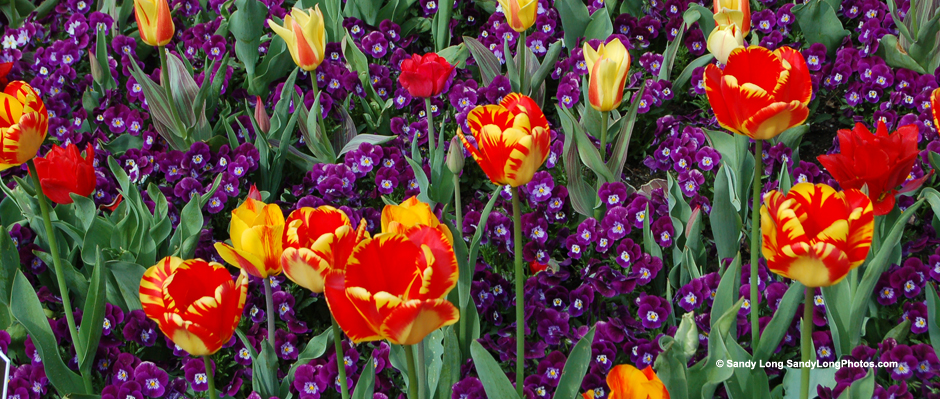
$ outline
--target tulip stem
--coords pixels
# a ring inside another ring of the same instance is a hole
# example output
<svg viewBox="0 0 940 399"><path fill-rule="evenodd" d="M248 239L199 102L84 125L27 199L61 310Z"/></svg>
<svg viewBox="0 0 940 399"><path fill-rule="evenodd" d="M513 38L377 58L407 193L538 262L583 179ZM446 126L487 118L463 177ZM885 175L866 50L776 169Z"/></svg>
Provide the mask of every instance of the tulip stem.
<svg viewBox="0 0 940 399"><path fill-rule="evenodd" d="M513 210L514 232L514 243L513 250L514 254L516 318L516 388L519 398L524 398L523 390L524 384L524 352L525 330L524 307L524 286L525 278L523 272L521 210L521 204L520 195L518 187L512 187L511 191Z"/></svg>
<svg viewBox="0 0 940 399"><path fill-rule="evenodd" d="M812 332L813 328L813 310L814 288L810 287L805 287L804 309L804 313L801 326L801 353L802 357L801 382L801 399L809 399L810 371L810 367L807 365L811 358L811 352L813 349Z"/></svg>
<svg viewBox="0 0 940 399"><path fill-rule="evenodd" d="M37 200L39 203L45 231L49 245L57 282L59 288L70 337L72 341L80 363L85 355L84 344L79 339L68 290L65 280L58 247L57 242L51 221L50 210L50 206L43 192L37 171L33 160L30 159L27 164L35 188ZM82 376L87 393L92 393L92 383L90 374L82 372Z"/></svg>
<svg viewBox="0 0 940 399"><path fill-rule="evenodd" d="M520 32L519 40L517 44L517 55L519 58L518 69L520 84L520 92L524 95L529 95L528 84L528 75L526 69L526 55L527 57L526 47L527 47L525 43L527 38L526 31Z"/></svg>
<svg viewBox="0 0 940 399"><path fill-rule="evenodd" d="M214 378L214 374L212 370L212 366L211 361L209 355L202 355L205 365L207 382L208 384L208 399L213 399L218 398L215 387Z"/></svg>
<svg viewBox="0 0 940 399"><path fill-rule="evenodd" d="M427 392L428 388L427 381L427 375L425 347L425 338L413 346L416 348L416 360L417 370L418 394L419 399L427 399Z"/></svg>
<svg viewBox="0 0 940 399"><path fill-rule="evenodd" d="M263 278L264 291L266 300L267 321L268 325L267 324L268 339L271 346L276 352L275 341L275 330L274 307L272 289L270 280L270 276Z"/></svg>
<svg viewBox="0 0 940 399"><path fill-rule="evenodd" d="M408 371L409 399L418 399L418 384L416 376L416 369L414 351L413 345L403 346L406 357Z"/></svg>
<svg viewBox="0 0 940 399"><path fill-rule="evenodd" d="M345 368L345 358L342 343L342 331L331 313L332 326L334 342L334 346L336 355L336 362L338 370L339 383L341 390L342 399L349 399L349 390L347 384L347 380Z"/></svg>
<svg viewBox="0 0 940 399"><path fill-rule="evenodd" d="M760 215L762 179L763 174L762 155L763 140L756 140L755 157L755 165L752 196L750 252L751 257L750 262L750 310L751 332L752 339L751 346L753 351L758 347L760 335L759 324L758 290L759 282L759 274L758 267L760 247Z"/></svg>
<svg viewBox="0 0 940 399"><path fill-rule="evenodd" d="M459 174L454 174L453 176L455 192L455 206L456 228L458 232L462 235L462 208L460 186L460 178Z"/></svg>
<svg viewBox="0 0 940 399"><path fill-rule="evenodd" d="M425 111L427 119L428 130L429 150L428 156L429 160L429 164L433 165L435 154L436 145L435 138L433 119L433 114L431 110L431 98L427 97L424 101L425 101Z"/></svg>
<svg viewBox="0 0 940 399"><path fill-rule="evenodd" d="M610 111L601 111L601 123L600 152L601 160L606 162L606 155L607 153L606 149L608 132L609 126L608 127ZM594 212L595 219L599 221L602 216L602 210L603 200L598 197L598 202ZM603 181L599 175L597 183L597 191L599 192L603 183Z"/></svg>

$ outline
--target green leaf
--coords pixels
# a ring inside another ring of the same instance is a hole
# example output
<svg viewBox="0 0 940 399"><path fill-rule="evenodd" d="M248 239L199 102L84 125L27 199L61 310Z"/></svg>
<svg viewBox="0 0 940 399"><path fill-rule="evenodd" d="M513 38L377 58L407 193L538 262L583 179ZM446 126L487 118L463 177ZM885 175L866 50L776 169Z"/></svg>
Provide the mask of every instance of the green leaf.
<svg viewBox="0 0 940 399"><path fill-rule="evenodd" d="M497 76L501 75L501 65L498 59L489 48L474 38L464 35L463 39L480 70L482 79L484 85L489 85L492 80Z"/></svg>
<svg viewBox="0 0 940 399"><path fill-rule="evenodd" d="M738 296L740 282L741 268L741 264L740 253L738 253L731 265L725 270L721 277L712 306L711 315L712 321L716 320L720 317L732 307L735 300ZM737 307L733 310L737 311Z"/></svg>
<svg viewBox="0 0 940 399"><path fill-rule="evenodd" d="M714 21L713 11L697 3L690 3L688 8L683 17L684 21L687 25L691 25L696 22L698 22L699 26L702 30L705 38L708 38L710 34L716 25Z"/></svg>
<svg viewBox="0 0 940 399"><path fill-rule="evenodd" d="M630 106L627 113L621 119L623 122L613 147L610 159L606 162L606 166L611 172L611 176L619 180L626 162L628 155L630 143L635 124L640 101L634 101ZM646 88L645 80L640 86L640 88L636 95L636 98L642 98Z"/></svg>
<svg viewBox="0 0 940 399"><path fill-rule="evenodd" d="M592 345L595 333L595 327L592 327L584 337L582 337L572 349L565 364L556 389L552 399L569 399L577 396L592 359Z"/></svg>
<svg viewBox="0 0 940 399"><path fill-rule="evenodd" d="M613 32L613 28L610 16L606 8L600 8L591 15L591 20L585 28L584 37L585 40L595 39L604 40L608 38Z"/></svg>
<svg viewBox="0 0 940 399"><path fill-rule="evenodd" d="M928 311L928 334L931 342L940 342L940 298L932 284L927 284L927 297L926 299ZM940 356L940 345L934 345L933 348L937 355Z"/></svg>
<svg viewBox="0 0 940 399"><path fill-rule="evenodd" d="M21 323L29 334L42 360L46 376L61 396L73 392L85 392L83 382L80 376L68 369L59 355L55 337L34 289L23 273L18 271L13 283L10 309L14 318Z"/></svg>
<svg viewBox="0 0 940 399"><path fill-rule="evenodd" d="M583 178L582 169L582 165L578 156L579 151L573 130L564 130L565 136L562 160L564 164L565 172L568 179L568 189L572 207L575 211L587 217L593 217L593 209L597 202L597 191L592 188Z"/></svg>
<svg viewBox="0 0 940 399"><path fill-rule="evenodd" d="M818 386L834 388L836 384L835 379L836 368L818 368L810 370L810 379L809 384L811 395L816 392ZM789 399L795 399L800 397L801 391L801 369L797 368L786 367L782 383L784 387L785 394L784 398Z"/></svg>
<svg viewBox="0 0 940 399"><path fill-rule="evenodd" d="M575 120L569 109L563 108L555 105L562 123L563 129L566 133L573 132L574 138L576 139L581 162L595 173L599 179L609 182L619 181L619 178L614 176L602 159L598 150L587 136L581 123Z"/></svg>
<svg viewBox="0 0 940 399"><path fill-rule="evenodd" d="M466 284L465 295L461 293L460 300L461 307L469 305L470 293L469 289L472 278L473 272L476 266L480 244L487 221L503 188L499 186L491 194L489 200L482 211L476 230L469 247L468 261L466 269L461 275L462 279Z"/></svg>
<svg viewBox="0 0 940 399"><path fill-rule="evenodd" d="M450 26L454 4L454 0L442 0L438 2L437 11L433 17L432 28L433 38L435 45L435 49L439 52L448 46L450 42L451 31ZM378 0L379 6L383 0ZM375 6L376 12L378 11L378 6ZM373 22L369 25L375 25Z"/></svg>
<svg viewBox="0 0 940 399"><path fill-rule="evenodd" d="M934 169L940 169L940 154L937 154L939 153L933 151L929 151L929 155L928 157L930 162Z"/></svg>
<svg viewBox="0 0 940 399"><path fill-rule="evenodd" d="M593 21L585 4L580 0L559 0L554 3L554 7L556 8L561 19L564 36L565 47L568 49L569 53L577 47L579 39L585 35L586 28Z"/></svg>
<svg viewBox="0 0 940 399"><path fill-rule="evenodd" d="M279 389L276 372L278 359L272 346L270 341L266 339L261 342L262 350L252 362L252 389L260 393L264 397L275 397L279 394ZM245 347L251 347L247 341Z"/></svg>
<svg viewBox="0 0 940 399"><path fill-rule="evenodd" d="M682 38L688 24L686 23L679 28L677 36L671 41L669 43L664 54L664 58L658 77L661 80L670 80L670 78L677 54L679 47L683 43Z"/></svg>
<svg viewBox="0 0 940 399"><path fill-rule="evenodd" d="M676 79L673 88L674 92L681 92L690 79L694 70L699 67L703 67L711 62L714 58L714 56L710 54L705 54L688 63Z"/></svg>
<svg viewBox="0 0 940 399"><path fill-rule="evenodd" d="M770 321L764 329L762 333L758 346L753 356L753 360L766 362L777 348L791 324L794 315L800 303L802 303L805 286L794 280L780 301L777 308Z"/></svg>
<svg viewBox="0 0 940 399"><path fill-rule="evenodd" d="M323 332L309 340L295 362L291 366L288 372L287 377L283 379L280 387L281 397L285 397L289 389L291 380L293 381L296 370L299 366L306 364L310 361L323 355L326 351L328 344L332 344L333 338L332 327L327 327ZM246 338L241 338L247 348L252 348ZM244 337L240 330L238 331L240 337Z"/></svg>
<svg viewBox="0 0 940 399"><path fill-rule="evenodd" d="M499 364L492 356L477 340L470 344L470 350L477 373L483 384L487 397L504 399L518 398L516 391L506 375L501 369Z"/></svg>
<svg viewBox="0 0 940 399"><path fill-rule="evenodd" d="M375 366L373 358L370 356L366 363L365 367L355 386L355 390L350 394L352 399L372 399L374 395L375 371Z"/></svg>
<svg viewBox="0 0 940 399"><path fill-rule="evenodd" d="M533 88L539 88L542 84L547 76L554 70L558 56L560 55L563 43L561 40L557 40L550 45L546 54L542 61L540 66L532 77L531 84Z"/></svg>
<svg viewBox="0 0 940 399"><path fill-rule="evenodd" d="M873 398L873 396L875 385L875 374L873 370L869 369L866 374L866 376L861 379L855 381L838 397L841 399L868 399Z"/></svg>
<svg viewBox="0 0 940 399"><path fill-rule="evenodd" d="M437 329L425 337L421 344L425 345L425 362L427 373L428 397L433 397L438 387L438 383L441 377L441 371L443 367L443 361L442 357L444 353L444 348L443 344L444 334L441 329Z"/></svg>
<svg viewBox="0 0 940 399"><path fill-rule="evenodd" d="M115 235L116 226L106 219L102 217L95 217L85 234L81 249L82 261L86 264L94 264L96 260L95 257L95 248L112 248L111 243L111 237Z"/></svg>
<svg viewBox="0 0 940 399"><path fill-rule="evenodd" d="M898 37L892 34L886 34L880 39L879 48L879 53L883 51L885 62L889 65L896 68L904 68L912 70L922 74L926 73L924 68L914 59L908 54L899 50Z"/></svg>
<svg viewBox="0 0 940 399"><path fill-rule="evenodd" d="M438 52L438 55L442 57L457 68L460 69L466 68L466 61L471 55L467 46L464 42L459 44L448 46Z"/></svg>
<svg viewBox="0 0 940 399"><path fill-rule="evenodd" d="M419 185L420 191L418 198L421 201L429 204L433 207L434 204L428 196L428 192L429 180L420 163L409 157L405 157L413 171L418 185Z"/></svg>
<svg viewBox="0 0 940 399"><path fill-rule="evenodd" d="M436 391L432 397L435 399L452 399L453 385L459 381L462 362L461 353L457 336L453 327L450 326L443 329L443 354L442 367L440 371L440 376ZM464 316L463 311L460 316Z"/></svg>
<svg viewBox="0 0 940 399"><path fill-rule="evenodd" d="M852 349L850 337L853 334L849 331L851 314L848 312L852 309L839 306L826 306L825 308L831 333L832 339L836 352L837 357L850 354ZM825 304L835 304L852 303L853 295L848 284L839 283L828 287L822 287L821 290ZM849 279L855 279L855 270L850 273Z"/></svg>
<svg viewBox="0 0 940 399"><path fill-rule="evenodd" d="M792 10L803 34L806 39L804 46L809 47L810 44L820 43L826 46L830 55L834 53L841 43L843 38L850 33L845 30L834 9L825 0L809 0L808 2L794 6Z"/></svg>
<svg viewBox="0 0 940 399"><path fill-rule="evenodd" d="M106 267L110 270L113 281L128 307L127 312L138 309L142 309L141 303L139 297L139 292L140 282L147 269L139 264L129 262L119 261L106 262Z"/></svg>
<svg viewBox="0 0 940 399"><path fill-rule="evenodd" d="M84 376L90 373L103 329L106 307L107 278L103 277L104 267L100 247L96 252L96 260L86 296L78 338L82 345L83 353L77 353L79 369Z"/></svg>
<svg viewBox="0 0 940 399"><path fill-rule="evenodd" d="M5 224L0 220L0 301L6 306L10 306L10 299L13 285L16 274L19 269L20 261L19 255Z"/></svg>
<svg viewBox="0 0 940 399"><path fill-rule="evenodd" d="M203 225L204 219L201 211L200 200L199 196L194 196L184 207L180 214L180 222L171 240L171 244L175 247L170 250L182 259L188 259L192 257L199 239Z"/></svg>
<svg viewBox="0 0 940 399"><path fill-rule="evenodd" d="M229 19L229 29L236 39L235 50L237 58L244 64L249 80L255 76L255 69L259 56L258 48L260 44L260 39L264 32L268 11L265 5L257 0L235 0L236 10Z"/></svg>
<svg viewBox="0 0 940 399"><path fill-rule="evenodd" d="M362 143L367 143L375 145L379 145L387 142L396 137L393 136L388 136L372 134L359 134L346 144L339 153L339 157L350 151L358 149Z"/></svg>

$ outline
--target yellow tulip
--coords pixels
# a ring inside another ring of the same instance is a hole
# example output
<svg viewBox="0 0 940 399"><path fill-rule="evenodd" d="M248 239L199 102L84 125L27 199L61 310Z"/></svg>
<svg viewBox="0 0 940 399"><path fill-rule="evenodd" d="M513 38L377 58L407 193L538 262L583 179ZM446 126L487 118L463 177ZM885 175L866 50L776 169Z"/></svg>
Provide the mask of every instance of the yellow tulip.
<svg viewBox="0 0 940 399"><path fill-rule="evenodd" d="M268 20L268 24L274 32L284 40L296 65L306 71L313 71L324 61L326 36L323 15L318 6L308 12L295 8L285 17L283 26L278 25L272 20Z"/></svg>
<svg viewBox="0 0 940 399"><path fill-rule="evenodd" d="M746 36L750 29L750 5L749 0L715 0L713 6L714 18L717 26L736 24L741 31L742 36Z"/></svg>
<svg viewBox="0 0 940 399"><path fill-rule="evenodd" d="M512 29L518 32L524 32L534 24L536 20L538 8L538 0L498 0L503 12L506 17L507 21Z"/></svg>
<svg viewBox="0 0 940 399"><path fill-rule="evenodd" d="M282 270L281 257L283 250L283 234L285 227L285 221L282 211L277 205L264 203L249 196L241 205L232 212L230 231L231 245L220 242L216 243L215 247L219 254L226 262L244 270L253 276L261 278L280 274Z"/></svg>
<svg viewBox="0 0 940 399"><path fill-rule="evenodd" d="M625 46L617 38L606 44L600 44L596 50L586 43L583 48L583 53L590 75L588 93L589 101L592 107L599 111L609 111L618 107L622 101L624 88L630 68L631 58Z"/></svg>
<svg viewBox="0 0 940 399"><path fill-rule="evenodd" d="M134 7L135 17L137 22L141 40L145 43L151 46L166 46L172 38L175 32L175 27L170 12L168 0L134 0Z"/></svg>
<svg viewBox="0 0 940 399"><path fill-rule="evenodd" d="M729 57L732 51L738 48L743 48L744 38L739 27L734 24L719 26L712 30L707 40L707 50L717 59L720 64L726 64Z"/></svg>
<svg viewBox="0 0 940 399"><path fill-rule="evenodd" d="M429 205L412 196L399 205L386 205L383 210L381 215L382 233L388 233L405 234L408 229L417 226L428 226L439 231L447 238L449 243L453 244L453 236L450 230L447 226L440 222Z"/></svg>

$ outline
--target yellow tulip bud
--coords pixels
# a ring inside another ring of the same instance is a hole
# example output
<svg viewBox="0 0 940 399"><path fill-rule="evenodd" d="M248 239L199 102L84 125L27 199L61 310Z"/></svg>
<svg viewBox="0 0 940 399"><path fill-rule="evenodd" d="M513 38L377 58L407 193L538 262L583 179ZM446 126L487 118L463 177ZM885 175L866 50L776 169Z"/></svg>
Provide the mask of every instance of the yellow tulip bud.
<svg viewBox="0 0 940 399"><path fill-rule="evenodd" d="M744 42L744 38L740 29L734 24L716 27L707 38L707 50L722 64L726 64L731 53L735 49L743 47Z"/></svg>
<svg viewBox="0 0 940 399"><path fill-rule="evenodd" d="M534 24L537 16L538 6L538 0L498 0L503 12L506 17L507 21L512 29L518 32L524 32Z"/></svg>
<svg viewBox="0 0 940 399"><path fill-rule="evenodd" d="M588 92L589 102L593 108L599 111L609 111L618 107L622 101L624 88L630 68L631 58L625 46L617 38L608 43L599 45L596 50L586 43L583 48L583 53L590 74Z"/></svg>
<svg viewBox="0 0 940 399"><path fill-rule="evenodd" d="M268 20L268 24L274 32L284 40L296 65L306 71L314 71L324 59L326 38L324 19L318 5L308 13L295 7L285 18L283 26L277 25L273 20Z"/></svg>

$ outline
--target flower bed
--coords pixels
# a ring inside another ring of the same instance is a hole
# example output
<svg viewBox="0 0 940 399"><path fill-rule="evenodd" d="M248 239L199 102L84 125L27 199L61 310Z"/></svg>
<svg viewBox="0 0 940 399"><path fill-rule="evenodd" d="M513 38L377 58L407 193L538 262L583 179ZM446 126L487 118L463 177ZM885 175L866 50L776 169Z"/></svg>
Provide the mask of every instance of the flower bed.
<svg viewBox="0 0 940 399"><path fill-rule="evenodd" d="M940 167L940 57L936 1L812 0L801 2L722 0L713 5L679 0L636 2L559 0L431 1L153 0L47 1L1 3L0 60L0 226L0 348L10 359L7 397L179 398L183 397L284 398L708 398L715 397L926 398L940 395L940 364L932 340L940 340L940 238L940 196L935 168Z"/></svg>

